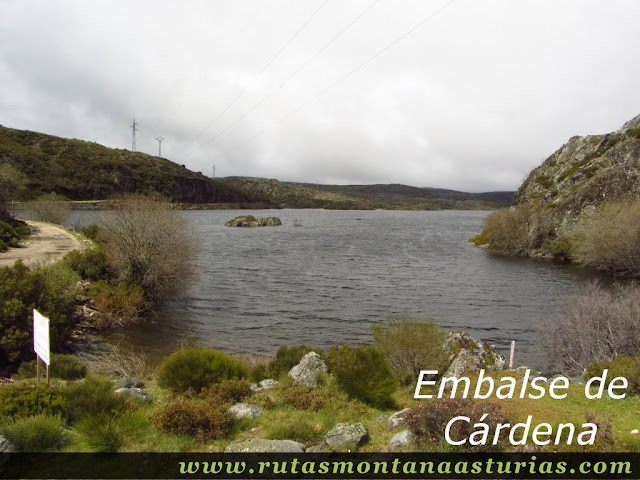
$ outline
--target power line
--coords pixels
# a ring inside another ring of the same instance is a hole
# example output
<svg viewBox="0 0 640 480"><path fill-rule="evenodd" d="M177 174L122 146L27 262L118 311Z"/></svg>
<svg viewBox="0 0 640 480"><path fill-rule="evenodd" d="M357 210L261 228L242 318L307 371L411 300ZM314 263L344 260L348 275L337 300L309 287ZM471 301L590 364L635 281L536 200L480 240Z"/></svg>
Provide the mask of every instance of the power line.
<svg viewBox="0 0 640 480"><path fill-rule="evenodd" d="M297 37L302 31L313 19L323 7L327 4L328 0L324 0L322 4L312 13L302 25L283 45L273 57L269 60L258 74L254 78L254 80L260 77L282 53ZM248 90L246 86L200 133L194 138L191 143L195 142L201 136ZM178 156L178 158L189 155L209 144L214 140L212 139L193 150Z"/></svg>
<svg viewBox="0 0 640 480"><path fill-rule="evenodd" d="M387 51L408 36L417 30L430 20L442 12L457 0L450 0L450 1L419 22L410 29L385 46L372 56L344 75L314 96L290 112L280 118L269 127L261 130L247 140L240 143L214 159L215 160L222 158L265 133L268 129L272 129L290 117L294 115L326 93L331 90L368 64Z"/></svg>

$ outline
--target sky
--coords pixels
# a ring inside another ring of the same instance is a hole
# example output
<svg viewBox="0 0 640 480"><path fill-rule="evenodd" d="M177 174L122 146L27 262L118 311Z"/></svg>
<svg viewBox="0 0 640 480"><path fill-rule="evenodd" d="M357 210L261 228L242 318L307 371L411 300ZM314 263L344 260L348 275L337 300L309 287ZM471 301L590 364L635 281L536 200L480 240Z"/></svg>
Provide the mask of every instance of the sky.
<svg viewBox="0 0 640 480"><path fill-rule="evenodd" d="M640 113L640 39L638 33L640 2L633 0L197 0L166 1L0 0L0 125L90 141L116 148L131 149L134 118L136 123L136 150L163 157L210 176L245 176L325 184L401 184L476 192L516 189L532 170L574 135L609 133Z"/></svg>

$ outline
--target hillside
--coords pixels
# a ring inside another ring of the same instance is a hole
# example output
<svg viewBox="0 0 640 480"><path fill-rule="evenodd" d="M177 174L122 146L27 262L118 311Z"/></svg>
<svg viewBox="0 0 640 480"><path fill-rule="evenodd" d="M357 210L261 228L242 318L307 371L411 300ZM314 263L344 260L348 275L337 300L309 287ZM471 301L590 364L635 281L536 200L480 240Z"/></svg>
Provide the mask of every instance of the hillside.
<svg viewBox="0 0 640 480"><path fill-rule="evenodd" d="M571 225L587 207L594 207L604 202L630 195L640 197L640 114L633 119L627 122L617 131L603 135L574 136L564 145L544 161L540 166L533 170L515 194L514 203L520 205L534 202L552 208L558 224Z"/></svg>
<svg viewBox="0 0 640 480"><path fill-rule="evenodd" d="M36 198L45 193L54 192L76 201L105 199L119 193L147 193L156 192L173 202L183 204L189 208L239 207L244 208L315 208L338 209L404 209L427 210L452 209L494 209L511 204L512 192L500 192L473 194L440 189L420 188L401 185L361 185L343 186L288 183L272 179L245 177L209 178L168 160L143 153L110 148L91 142L63 138L35 132L18 130L0 126L0 164L8 164L22 173L27 181L19 199L28 200Z"/></svg>

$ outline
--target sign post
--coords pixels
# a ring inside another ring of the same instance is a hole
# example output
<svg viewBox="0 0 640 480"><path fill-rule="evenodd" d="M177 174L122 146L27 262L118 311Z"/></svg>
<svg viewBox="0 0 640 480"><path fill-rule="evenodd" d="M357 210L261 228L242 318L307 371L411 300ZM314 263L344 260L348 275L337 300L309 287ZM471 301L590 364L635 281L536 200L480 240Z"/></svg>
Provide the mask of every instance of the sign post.
<svg viewBox="0 0 640 480"><path fill-rule="evenodd" d="M38 387L40 382L39 375L39 364L40 358L46 364L46 371L47 385L50 385L49 371L50 359L50 339L49 332L50 322L49 318L45 317L36 310L34 308L33 314L34 350L37 356L36 360L37 370L37 381Z"/></svg>

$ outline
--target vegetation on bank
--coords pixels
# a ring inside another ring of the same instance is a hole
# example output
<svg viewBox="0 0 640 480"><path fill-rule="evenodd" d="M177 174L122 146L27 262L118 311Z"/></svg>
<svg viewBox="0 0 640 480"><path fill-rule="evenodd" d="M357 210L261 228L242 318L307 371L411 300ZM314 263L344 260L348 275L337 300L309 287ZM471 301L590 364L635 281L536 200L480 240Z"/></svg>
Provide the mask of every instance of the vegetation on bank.
<svg viewBox="0 0 640 480"><path fill-rule="evenodd" d="M115 392L117 379L87 372L81 361L73 356L54 356L51 387L35 388L32 365L25 365L14 385L0 387L0 432L21 451L221 451L233 440L252 438L285 439L301 442L308 447L321 443L325 434L339 422L364 423L371 441L361 447L361 451L385 451L393 435L400 430L387 426L388 414L409 407L404 420L416 439L414 445L402 448L414 451L445 451L512 450L505 438L496 445L452 447L442 439L445 426L454 416L465 415L472 423L456 422L454 436L461 439L475 421L482 421L494 429L497 424L522 422L531 414L537 422L582 424L586 419L601 423L597 439L593 446L566 445L535 447L535 451L575 450L610 451L640 451L640 439L628 432L637 427L637 411L640 406L637 388L640 378L637 360L621 357L610 363L589 365L588 372L595 374L608 367L626 375L634 387L623 400L602 399L595 403L584 398L582 385L574 384L569 387L568 398L560 402L551 398L498 400L494 395L485 400L439 399L416 401L413 396L415 378L408 381L403 373L389 368L389 356L379 347L388 344L387 334L395 337L390 343L397 343L394 355L411 358L411 345L403 351L402 338L408 344L413 341L412 329L430 325L404 317L392 319L378 329L376 345L335 347L326 352L312 348L326 359L329 369L315 388L293 383L287 375L288 370L300 361L309 346L281 347L271 362L250 366L221 352L206 348L185 348L168 357L144 387L152 402ZM236 419L228 409L238 402L250 403L262 409L260 417ZM439 369L440 343L433 341L425 363L417 359L423 369ZM267 376L278 379L281 383L270 390L254 392L248 381L260 381ZM519 375L513 371L489 374L497 383L501 377ZM429 326L436 341L444 334ZM473 392L477 377L470 371Z"/></svg>

